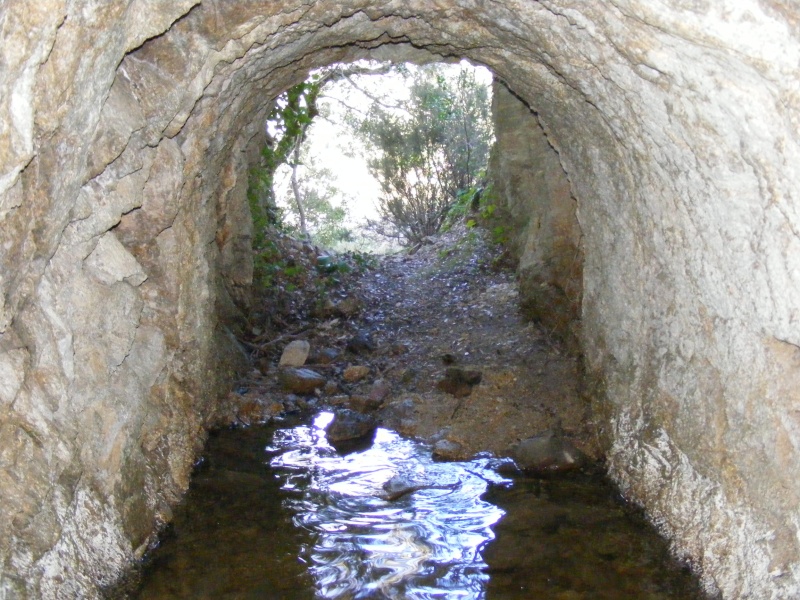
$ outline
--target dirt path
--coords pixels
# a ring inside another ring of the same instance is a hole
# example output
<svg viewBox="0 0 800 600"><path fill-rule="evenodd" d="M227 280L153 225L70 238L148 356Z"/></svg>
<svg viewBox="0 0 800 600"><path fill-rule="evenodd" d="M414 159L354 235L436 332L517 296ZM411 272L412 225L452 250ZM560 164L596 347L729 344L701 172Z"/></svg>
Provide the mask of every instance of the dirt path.
<svg viewBox="0 0 800 600"><path fill-rule="evenodd" d="M344 295L330 297L318 320L299 324L300 334L266 345L259 365L220 414L235 412L242 423L261 421L285 411L315 409L325 406L346 407L370 413L388 428L433 442L444 440L449 458L465 458L486 450L498 456L508 455L511 444L557 426L563 427L564 436L591 457L599 455L591 431L588 402L579 395L577 360L567 355L536 326L522 321L517 306L517 287L512 270L496 267L499 251L478 232L462 230L443 235L414 254L386 257L361 277ZM303 339L310 343L311 355L303 367L321 376L315 394L301 394L286 381L285 368L276 366L281 352L290 339ZM368 367L368 373L359 380L353 367Z"/></svg>

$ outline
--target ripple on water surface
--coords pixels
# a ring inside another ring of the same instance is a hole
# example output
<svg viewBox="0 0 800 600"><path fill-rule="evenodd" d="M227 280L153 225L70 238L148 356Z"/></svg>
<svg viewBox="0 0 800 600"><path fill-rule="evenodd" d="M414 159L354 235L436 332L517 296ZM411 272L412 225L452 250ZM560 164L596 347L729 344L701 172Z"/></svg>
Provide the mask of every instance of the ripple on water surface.
<svg viewBox="0 0 800 600"><path fill-rule="evenodd" d="M312 533L313 542L304 547L302 554L308 557L319 598L383 597L390 598L482 598L488 577L480 549L495 537L491 527L505 514L498 507L481 499L490 482L499 484L507 482L486 466L488 459L462 463L434 463L426 449L385 429L379 429L372 447L360 452L341 457L325 442L324 429L331 415L323 413L309 426L276 433L273 451L280 453L270 462L285 481L284 490L303 492L286 503L296 514L294 522ZM385 482L398 477L419 489L392 502L386 499Z"/></svg>
<svg viewBox="0 0 800 600"><path fill-rule="evenodd" d="M492 458L460 463L433 463L428 447L379 428L371 448L341 456L327 443L323 429L333 416L322 412L311 424L274 430L256 429L220 432L211 437L207 450L207 467L196 475L186 502L179 508L169 536L151 558L138 594L139 598L360 598L421 599L538 598L587 599L593 598L701 599L694 580L670 561L664 542L614 498L613 490L601 479L580 477L546 481L504 478L494 471ZM406 483L410 492L392 497L383 486L390 480Z"/></svg>

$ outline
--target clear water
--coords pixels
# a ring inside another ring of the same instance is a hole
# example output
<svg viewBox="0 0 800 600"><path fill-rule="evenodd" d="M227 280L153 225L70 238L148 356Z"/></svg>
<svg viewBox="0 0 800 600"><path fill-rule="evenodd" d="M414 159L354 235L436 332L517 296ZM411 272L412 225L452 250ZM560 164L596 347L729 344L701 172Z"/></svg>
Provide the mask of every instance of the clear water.
<svg viewBox="0 0 800 600"><path fill-rule="evenodd" d="M342 457L325 441L324 428L331 416L323 412L310 424L271 430L258 428L218 432L208 442L205 467L196 474L190 491L161 547L151 555L143 573L137 598L216 598L435 599L532 598L584 599L702 599L694 579L670 560L665 543L635 514L616 499L612 488L598 477L580 476L549 480L504 477L495 471L498 461L487 458L460 463L433 463L428 447L380 428L371 447ZM398 476L416 490L389 501L383 484Z"/></svg>

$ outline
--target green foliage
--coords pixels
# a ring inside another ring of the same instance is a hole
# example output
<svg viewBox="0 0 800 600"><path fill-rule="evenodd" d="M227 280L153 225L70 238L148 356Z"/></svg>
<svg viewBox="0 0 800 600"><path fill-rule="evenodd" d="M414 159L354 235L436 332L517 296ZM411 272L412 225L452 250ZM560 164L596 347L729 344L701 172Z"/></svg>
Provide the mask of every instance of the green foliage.
<svg viewBox="0 0 800 600"><path fill-rule="evenodd" d="M378 206L380 221L369 223L372 230L384 236L397 239L406 244L416 243L439 231L462 196L477 186L480 175L487 163L492 134L487 87L478 83L472 69L462 69L454 80L446 78L438 66L430 65L418 69L411 77L409 99L400 112L375 101L367 114L357 125L357 132L374 156L367 161L369 168L380 184L382 193Z"/></svg>
<svg viewBox="0 0 800 600"><path fill-rule="evenodd" d="M464 192L449 213L449 218L454 220L465 215L468 211L472 215L465 223L466 227L471 230L481 225L490 231L492 241L496 244L507 245L510 239L510 229L503 222L503 216L495 201L491 186L484 188L472 188Z"/></svg>
<svg viewBox="0 0 800 600"><path fill-rule="evenodd" d="M289 286L296 285L290 281L299 275L295 267L287 266L274 243L269 240L267 233L269 229L284 230L284 214L275 204L273 186L275 174L278 167L286 162L295 146L302 141L307 127L317 113L316 103L322 85L314 78L289 89L277 98L268 116L266 126L272 133L268 144L262 149L260 164L250 170L247 196L253 224L254 282L261 289L270 288L277 278L286 279Z"/></svg>
<svg viewBox="0 0 800 600"><path fill-rule="evenodd" d="M304 268L291 264L274 241L266 239L254 254L254 284L259 291L268 291L279 283L289 290L299 282L304 272Z"/></svg>
<svg viewBox="0 0 800 600"><path fill-rule="evenodd" d="M352 271L351 266L346 261L337 259L337 258L329 256L320 256L317 261L317 270L325 274L344 273L348 273Z"/></svg>
<svg viewBox="0 0 800 600"><path fill-rule="evenodd" d="M277 98L267 118L266 129L271 132L268 142L261 151L260 164L251 169L247 195L254 226L253 246L256 251L262 246L265 226L281 226L283 215L275 203L273 187L275 174L279 166L286 164L293 149L304 138L306 129L318 112L316 104L323 84L318 77L292 87Z"/></svg>
<svg viewBox="0 0 800 600"><path fill-rule="evenodd" d="M352 252L348 254L356 266L359 271L364 271L378 267L378 260L374 255L362 252Z"/></svg>
<svg viewBox="0 0 800 600"><path fill-rule="evenodd" d="M490 232L492 241L496 244L507 246L510 240L510 229L506 224L503 212L498 206L491 186L488 186L483 192L479 206L478 214L481 222Z"/></svg>
<svg viewBox="0 0 800 600"><path fill-rule="evenodd" d="M466 190L461 190L457 193L456 200L449 210L444 224L442 230L448 230L455 223L469 214L476 212L483 192L483 187L474 185ZM473 218L466 220L466 226L469 228L476 227L477 221ZM485 179L485 171L480 171L479 178L481 181Z"/></svg>
<svg viewBox="0 0 800 600"><path fill-rule="evenodd" d="M502 225L499 225L492 228L491 233L493 242L497 244L506 245L509 240L509 231L507 227Z"/></svg>
<svg viewBox="0 0 800 600"><path fill-rule="evenodd" d="M304 137L308 127L318 113L317 103L324 81L319 75L290 88L276 99L275 103L267 118L267 130L271 132L271 140L262 150L263 167L273 176L277 168L288 161L290 155L297 145Z"/></svg>

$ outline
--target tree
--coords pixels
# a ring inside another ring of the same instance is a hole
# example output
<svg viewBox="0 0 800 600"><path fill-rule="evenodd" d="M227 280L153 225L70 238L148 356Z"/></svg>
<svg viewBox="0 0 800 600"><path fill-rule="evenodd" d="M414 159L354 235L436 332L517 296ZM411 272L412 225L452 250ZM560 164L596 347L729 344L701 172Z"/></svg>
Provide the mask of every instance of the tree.
<svg viewBox="0 0 800 600"><path fill-rule="evenodd" d="M382 192L377 209L382 220L369 222L370 228L381 235L397 239L406 244L418 243L441 229L460 192L476 186L480 174L486 167L492 136L488 88L478 82L472 69L462 68L455 78L447 77L437 64L418 68L410 77L409 97L400 111L375 101L365 117L356 121L356 132L372 151L373 157L368 160L369 168L380 184Z"/></svg>
<svg viewBox="0 0 800 600"><path fill-rule="evenodd" d="M267 118L266 127L269 137L268 142L261 150L261 166L254 171L250 186L252 194L251 207L260 214L267 214L273 222L278 220L273 188L275 173L280 166L289 163L293 157L293 182L296 188L296 170L299 159L300 148L306 136L308 127L318 113L317 103L325 78L317 75L289 89L277 98ZM300 218L300 229L303 234L307 234L304 212L300 197L296 194L295 199Z"/></svg>
<svg viewBox="0 0 800 600"><path fill-rule="evenodd" d="M319 245L328 248L334 247L337 243L352 241L353 237L352 231L346 225L348 218L348 207L346 203L333 204L332 200L338 191L332 183L334 178L330 170L316 166L309 158L299 152L297 163L293 164L289 184L296 199L300 197L300 202L290 204L286 221L290 231L303 232ZM302 177L298 175L298 165L303 165ZM302 205L302 219L298 209Z"/></svg>
<svg viewBox="0 0 800 600"><path fill-rule="evenodd" d="M288 89L276 98L265 124L268 135L268 142L261 151L261 164L252 172L249 187L249 198L255 222L276 223L280 220L273 187L276 173L279 167L287 164L291 169L291 181L294 209L298 216L300 234L308 236L308 230L298 170L301 163L302 147L312 122L320 114L318 103L325 85L357 75L377 75L387 73L395 68L393 64L357 64L337 65L316 71L307 80Z"/></svg>

